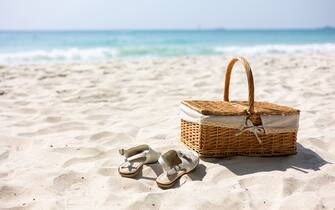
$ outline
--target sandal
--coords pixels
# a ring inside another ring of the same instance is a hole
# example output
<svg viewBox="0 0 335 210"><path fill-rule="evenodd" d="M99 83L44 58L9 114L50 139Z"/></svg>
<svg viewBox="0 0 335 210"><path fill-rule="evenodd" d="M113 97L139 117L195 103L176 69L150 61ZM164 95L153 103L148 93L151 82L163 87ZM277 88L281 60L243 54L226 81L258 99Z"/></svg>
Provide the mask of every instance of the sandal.
<svg viewBox="0 0 335 210"><path fill-rule="evenodd" d="M125 157L125 161L119 166L118 171L121 176L131 178L137 176L144 165L154 163L158 161L160 154L160 153L155 151L147 145L145 144L141 145L127 149L120 149L119 152L121 155Z"/></svg>
<svg viewBox="0 0 335 210"><path fill-rule="evenodd" d="M159 187L163 189L167 189L173 187L175 184L183 175L188 173L195 169L199 162L199 156L194 153L190 151L179 151L171 150L161 155L161 156L158 161L159 161L165 172L159 176L157 177L156 182Z"/></svg>

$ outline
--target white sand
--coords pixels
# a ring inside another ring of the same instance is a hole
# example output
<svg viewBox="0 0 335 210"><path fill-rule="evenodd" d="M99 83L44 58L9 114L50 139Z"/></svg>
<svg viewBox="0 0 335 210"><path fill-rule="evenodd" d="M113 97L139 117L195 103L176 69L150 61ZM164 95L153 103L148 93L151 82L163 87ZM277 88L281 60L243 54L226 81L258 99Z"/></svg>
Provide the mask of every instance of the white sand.
<svg viewBox="0 0 335 210"><path fill-rule="evenodd" d="M257 100L272 102L295 107L301 109L300 127L298 141L298 154L294 156L274 158L257 158L239 157L202 161L195 172L182 178L179 185L170 190L161 190L156 186L155 177L162 172L159 166L144 167L143 174L137 179L120 178L116 169L123 159L117 152L119 148L148 143L154 148L161 151L184 148L179 142L179 102L183 99L214 99L218 100L222 99L224 71L228 61L228 57L205 57L179 58L137 61L117 61L95 64L62 64L2 66L0 70L0 90L5 91L0 97L0 208L5 209L221 209L335 209L335 107L335 54L323 54L322 55L260 56L249 59L254 73ZM246 79L241 69L232 75L231 99L247 99Z"/></svg>

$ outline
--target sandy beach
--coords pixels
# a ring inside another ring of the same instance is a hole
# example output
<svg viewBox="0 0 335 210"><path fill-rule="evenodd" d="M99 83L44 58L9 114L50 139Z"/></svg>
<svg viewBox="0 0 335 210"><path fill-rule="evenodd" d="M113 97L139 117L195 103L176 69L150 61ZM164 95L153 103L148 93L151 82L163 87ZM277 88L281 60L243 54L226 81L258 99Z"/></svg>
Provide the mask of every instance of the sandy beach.
<svg viewBox="0 0 335 210"><path fill-rule="evenodd" d="M144 167L143 172L136 179L120 178L117 169L123 159L118 153L118 149L146 143L162 152L172 149L186 149L179 141L180 124L179 109L180 101L184 99L203 99L222 100L224 75L230 57L219 56L146 59L138 61L115 60L110 62L69 64L35 64L0 66L0 209L9 209L181 209L305 209L335 209L335 91L335 53L296 54L252 56L248 58L254 73L256 101L266 101L294 107L301 110L297 155L284 157L268 158L237 157L222 159L202 159L195 172L181 178L174 189L164 190L157 187L154 179L163 171L158 164ZM247 82L242 68L232 74L231 99L247 100Z"/></svg>

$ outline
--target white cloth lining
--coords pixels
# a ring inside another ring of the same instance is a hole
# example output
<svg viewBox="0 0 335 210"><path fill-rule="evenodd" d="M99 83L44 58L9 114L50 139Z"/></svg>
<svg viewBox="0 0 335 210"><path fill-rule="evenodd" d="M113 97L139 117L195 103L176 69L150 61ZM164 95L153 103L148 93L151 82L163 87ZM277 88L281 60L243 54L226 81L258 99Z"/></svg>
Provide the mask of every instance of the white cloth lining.
<svg viewBox="0 0 335 210"><path fill-rule="evenodd" d="M243 129L248 115L236 116L222 116L208 115L204 115L190 108L183 104L180 105L181 113L181 119L186 121L195 123L203 125L211 125L219 127L224 127L238 129ZM294 132L298 130L299 124L299 114L292 115L261 115L262 125L266 134L271 133L277 133Z"/></svg>

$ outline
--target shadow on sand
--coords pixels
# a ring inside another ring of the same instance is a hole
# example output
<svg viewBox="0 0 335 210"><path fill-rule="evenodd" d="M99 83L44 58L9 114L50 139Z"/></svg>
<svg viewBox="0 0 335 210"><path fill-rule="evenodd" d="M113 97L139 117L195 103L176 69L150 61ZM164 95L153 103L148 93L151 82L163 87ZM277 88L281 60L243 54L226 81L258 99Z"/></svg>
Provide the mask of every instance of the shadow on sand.
<svg viewBox="0 0 335 210"><path fill-rule="evenodd" d="M237 175L242 175L251 174L259 172L276 171L285 171L290 168L295 169L304 173L308 173L308 170L319 170L324 165L329 163L320 157L318 154L311 150L306 148L298 143L297 146L297 154L289 156L269 157L245 157L241 156L221 159L217 158L202 158L203 161L208 162L219 164L225 167Z"/></svg>
<svg viewBox="0 0 335 210"><path fill-rule="evenodd" d="M193 181L202 181L206 174L206 166L200 163L199 164L195 170L187 174L188 177ZM178 179L177 183L171 188L177 188L186 183L187 182L183 179Z"/></svg>
<svg viewBox="0 0 335 210"><path fill-rule="evenodd" d="M206 166L200 163L199 164L196 168L197 169L187 174L188 177L193 181L202 181L206 174ZM143 176L142 169L141 172L134 178L137 180L141 179L145 179L155 181L158 176L164 173L162 168L157 162L156 164L152 164L148 165L154 172L156 176L156 177L151 177ZM182 182L181 179L178 179L178 180L174 186L171 188L176 188L180 187L183 183L180 182Z"/></svg>
<svg viewBox="0 0 335 210"><path fill-rule="evenodd" d="M269 157L249 157L239 156L228 158L201 158L202 161L211 163L218 164L225 167L232 172L237 175L245 175L260 172L281 171L285 171L290 168L297 170L304 173L307 173L311 170L315 171L320 170L321 167L326 164L331 164L322 158L314 151L305 147L298 143L297 146L297 154L289 156ZM206 166L200 162L196 169L187 175L192 181L202 181L206 174ZM162 167L157 163L148 165L155 172L155 177L149 177L143 176L142 172L134 179L146 179L150 180L155 181L157 177L163 173ZM171 188L177 188L185 183L185 179L179 179L175 185Z"/></svg>

